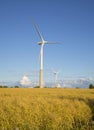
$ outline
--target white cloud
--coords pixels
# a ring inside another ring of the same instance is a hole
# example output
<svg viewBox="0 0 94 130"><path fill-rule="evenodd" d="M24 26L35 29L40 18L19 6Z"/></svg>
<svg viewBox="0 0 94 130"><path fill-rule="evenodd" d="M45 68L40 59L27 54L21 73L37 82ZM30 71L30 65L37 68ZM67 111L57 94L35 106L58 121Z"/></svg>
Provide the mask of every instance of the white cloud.
<svg viewBox="0 0 94 130"><path fill-rule="evenodd" d="M90 80L92 79L83 78L79 78L81 79L68 80L64 80L61 82L63 82L62 86L63 84L63 87L77 87L86 88L90 85L89 84L93 83L91 84L94 84L94 79Z"/></svg>
<svg viewBox="0 0 94 130"><path fill-rule="evenodd" d="M21 85L24 86L30 86L31 85L31 81L30 80L27 76L23 76L20 82Z"/></svg>

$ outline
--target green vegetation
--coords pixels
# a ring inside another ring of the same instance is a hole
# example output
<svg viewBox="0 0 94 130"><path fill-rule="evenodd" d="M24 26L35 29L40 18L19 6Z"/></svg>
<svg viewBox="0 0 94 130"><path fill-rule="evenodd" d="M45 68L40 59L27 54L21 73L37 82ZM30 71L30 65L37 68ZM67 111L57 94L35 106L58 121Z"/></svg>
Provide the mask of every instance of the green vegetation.
<svg viewBox="0 0 94 130"><path fill-rule="evenodd" d="M19 86L14 86L14 88L19 88Z"/></svg>
<svg viewBox="0 0 94 130"><path fill-rule="evenodd" d="M3 85L5 86L1 85L0 84L0 88L8 88L8 86L7 86Z"/></svg>
<svg viewBox="0 0 94 130"><path fill-rule="evenodd" d="M2 89L0 89L0 130L94 130L94 89L53 89L49 88L43 89L37 89L27 88L29 89L23 88L6 88Z"/></svg>
<svg viewBox="0 0 94 130"><path fill-rule="evenodd" d="M92 84L90 84L89 87L89 89L94 89L94 85Z"/></svg>

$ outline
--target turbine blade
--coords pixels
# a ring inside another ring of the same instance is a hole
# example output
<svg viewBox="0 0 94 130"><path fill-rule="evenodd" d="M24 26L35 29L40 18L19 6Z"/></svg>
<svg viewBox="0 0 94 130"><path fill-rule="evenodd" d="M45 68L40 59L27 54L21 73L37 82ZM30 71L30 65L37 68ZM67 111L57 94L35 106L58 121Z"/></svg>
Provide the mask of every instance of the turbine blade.
<svg viewBox="0 0 94 130"><path fill-rule="evenodd" d="M44 40L37 26L33 20L33 22L34 26L41 40L44 41Z"/></svg>
<svg viewBox="0 0 94 130"><path fill-rule="evenodd" d="M56 42L45 42L45 44L59 44Z"/></svg>

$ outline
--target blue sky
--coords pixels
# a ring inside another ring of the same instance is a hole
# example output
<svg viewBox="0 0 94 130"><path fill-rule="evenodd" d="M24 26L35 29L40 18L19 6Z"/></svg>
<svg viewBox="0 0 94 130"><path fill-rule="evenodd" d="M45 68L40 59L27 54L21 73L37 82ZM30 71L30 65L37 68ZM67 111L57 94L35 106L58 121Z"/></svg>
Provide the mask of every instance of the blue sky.
<svg viewBox="0 0 94 130"><path fill-rule="evenodd" d="M53 68L60 71L60 78L67 76L81 76L83 75L87 77L89 76L89 73L94 73L94 38L94 0L38 0L0 0L0 81L3 81L7 80L11 81L15 80L20 80L23 74L30 74L34 70L39 70L39 54L40 46L36 43L40 41L40 39L32 23L32 18L35 21L39 28L39 29L43 36L45 40L54 42L58 42L61 44L51 45L44 45L44 70L50 70Z"/></svg>

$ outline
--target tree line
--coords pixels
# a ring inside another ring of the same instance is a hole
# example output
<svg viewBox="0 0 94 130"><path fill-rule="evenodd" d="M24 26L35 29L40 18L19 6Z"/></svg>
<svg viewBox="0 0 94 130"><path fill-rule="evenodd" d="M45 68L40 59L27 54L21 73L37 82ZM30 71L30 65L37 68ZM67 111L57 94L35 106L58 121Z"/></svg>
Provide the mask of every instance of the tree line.
<svg viewBox="0 0 94 130"><path fill-rule="evenodd" d="M18 86L10 87L6 85L0 85L0 88L21 88Z"/></svg>
<svg viewBox="0 0 94 130"><path fill-rule="evenodd" d="M0 85L0 88L20 88L20 86L16 86L18 85L11 87L10 87L6 85ZM90 89L94 89L94 85L92 84L90 84L88 88ZM37 87L33 87L35 88L39 88L39 86L35 86ZM46 87L44 88L48 88L50 87ZM75 88L79 88L79 89L81 88L77 87Z"/></svg>

